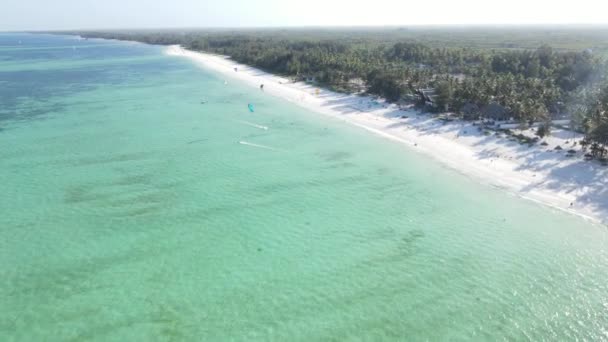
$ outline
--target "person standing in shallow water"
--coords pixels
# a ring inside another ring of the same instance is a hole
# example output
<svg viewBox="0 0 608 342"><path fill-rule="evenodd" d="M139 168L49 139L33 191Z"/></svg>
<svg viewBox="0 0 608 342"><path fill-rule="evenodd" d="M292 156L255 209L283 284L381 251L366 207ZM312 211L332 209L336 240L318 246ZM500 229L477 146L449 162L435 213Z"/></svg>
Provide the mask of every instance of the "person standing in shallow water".
<svg viewBox="0 0 608 342"><path fill-rule="evenodd" d="M262 90L263 92L264 88L264 84L261 84L260 86L260 90Z"/></svg>

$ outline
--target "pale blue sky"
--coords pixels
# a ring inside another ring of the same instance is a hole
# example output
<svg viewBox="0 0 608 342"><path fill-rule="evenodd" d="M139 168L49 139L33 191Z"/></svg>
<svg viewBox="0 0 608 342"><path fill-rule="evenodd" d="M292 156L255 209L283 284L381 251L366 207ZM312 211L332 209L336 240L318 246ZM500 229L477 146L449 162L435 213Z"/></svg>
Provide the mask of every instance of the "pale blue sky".
<svg viewBox="0 0 608 342"><path fill-rule="evenodd" d="M307 26L331 25L340 26L448 24L489 24L608 23L608 0L431 0L427 1L421 0L311 0L303 1L281 0L68 0L2 0L0 6L0 30L28 30L106 28L210 27Z"/></svg>

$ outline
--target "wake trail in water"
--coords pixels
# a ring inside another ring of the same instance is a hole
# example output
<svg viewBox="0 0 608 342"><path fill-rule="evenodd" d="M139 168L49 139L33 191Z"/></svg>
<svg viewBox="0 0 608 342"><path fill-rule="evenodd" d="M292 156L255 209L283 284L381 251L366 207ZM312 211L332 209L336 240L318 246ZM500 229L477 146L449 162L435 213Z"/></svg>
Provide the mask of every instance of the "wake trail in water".
<svg viewBox="0 0 608 342"><path fill-rule="evenodd" d="M260 125L253 123L245 121L238 120L235 122L238 122L242 124L257 128L264 130L267 130L270 129L266 126Z"/></svg>
<svg viewBox="0 0 608 342"><path fill-rule="evenodd" d="M187 144L193 144L195 143L207 141L209 139L196 139L198 140L193 140L188 142Z"/></svg>
<svg viewBox="0 0 608 342"><path fill-rule="evenodd" d="M273 151L284 152L284 150L278 149L271 147L263 145L261 145L244 141L239 141L239 144L253 147L270 150Z"/></svg>

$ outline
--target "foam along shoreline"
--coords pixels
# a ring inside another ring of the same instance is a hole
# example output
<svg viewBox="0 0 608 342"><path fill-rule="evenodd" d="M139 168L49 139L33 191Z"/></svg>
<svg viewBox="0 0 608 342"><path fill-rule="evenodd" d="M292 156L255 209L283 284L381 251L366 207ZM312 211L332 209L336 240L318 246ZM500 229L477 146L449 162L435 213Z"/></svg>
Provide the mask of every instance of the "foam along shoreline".
<svg viewBox="0 0 608 342"><path fill-rule="evenodd" d="M263 83L265 93L282 98L310 110L342 120L381 136L409 146L413 149L430 156L447 166L485 183L499 187L516 195L601 223L608 224L608 168L597 163L583 161L579 145L572 142L580 140L582 136L561 130L554 130L551 137L545 138L546 146L536 145L529 147L496 135L482 132L473 123L460 121L443 122L430 115L422 114L412 109L401 109L395 105L377 101L370 97L337 93L301 82L294 83L287 79L233 61L228 57L186 50L179 46L170 46L165 50L168 55L186 57L200 65L257 88ZM574 157L568 157L565 152L571 148L578 151ZM554 150L559 145L564 151Z"/></svg>

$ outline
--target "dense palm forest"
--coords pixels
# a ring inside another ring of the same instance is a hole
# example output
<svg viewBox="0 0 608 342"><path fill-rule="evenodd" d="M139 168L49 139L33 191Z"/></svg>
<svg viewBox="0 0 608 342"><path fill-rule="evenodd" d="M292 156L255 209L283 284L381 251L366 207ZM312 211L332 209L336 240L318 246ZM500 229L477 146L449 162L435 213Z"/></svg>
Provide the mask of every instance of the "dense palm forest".
<svg viewBox="0 0 608 342"><path fill-rule="evenodd" d="M310 80L338 91L353 92L363 91L394 102L411 101L430 111L454 113L464 119L511 120L526 126L540 123L543 130L547 130L553 119L570 119L570 127L586 133L586 144L594 147L595 154L602 158L606 152L603 146L608 145L608 87L606 79L608 47L608 29L604 27L536 28L431 28L339 29L243 30L92 32L79 32L82 36L131 40L155 44L180 44L186 48L231 56L236 61L300 80Z"/></svg>

